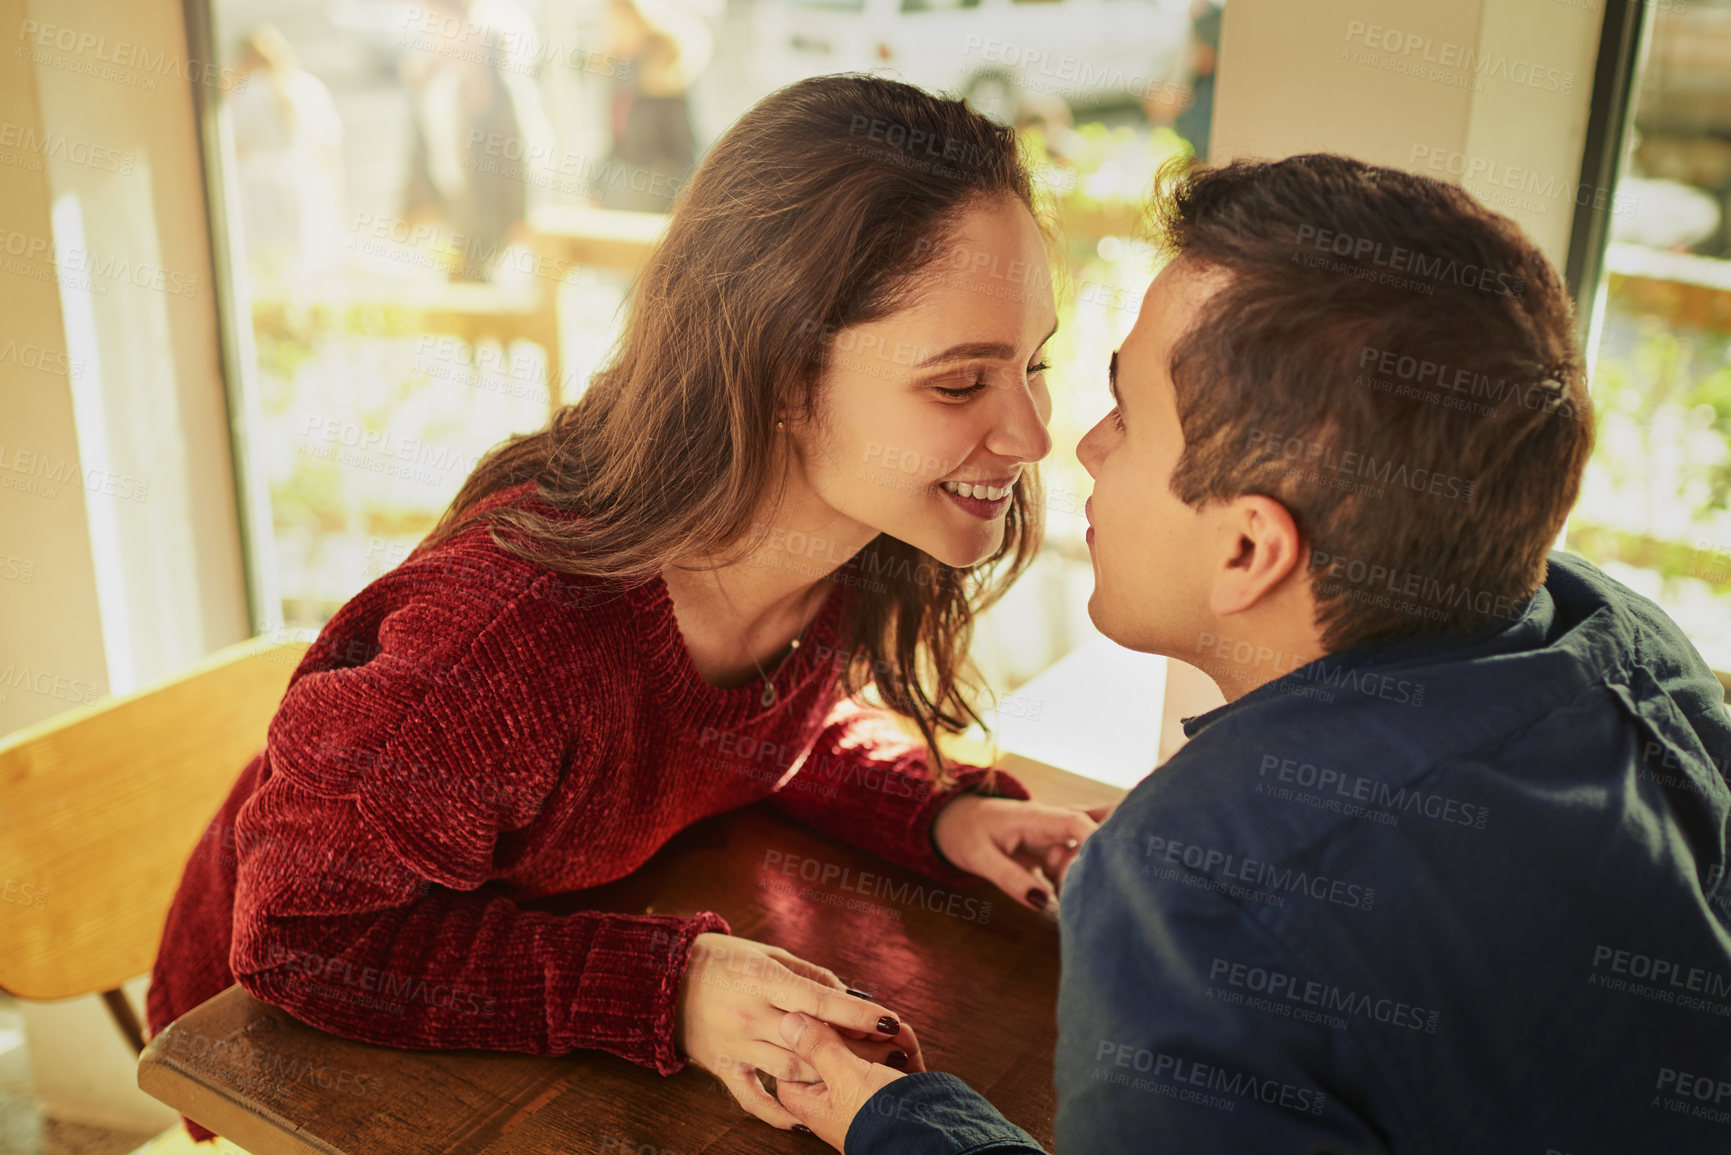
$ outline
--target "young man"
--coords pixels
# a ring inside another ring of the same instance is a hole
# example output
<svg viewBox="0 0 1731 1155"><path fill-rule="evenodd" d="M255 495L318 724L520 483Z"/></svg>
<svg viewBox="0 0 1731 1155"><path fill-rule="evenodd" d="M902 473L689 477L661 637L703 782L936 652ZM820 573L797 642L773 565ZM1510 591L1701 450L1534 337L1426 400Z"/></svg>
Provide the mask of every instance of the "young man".
<svg viewBox="0 0 1731 1155"><path fill-rule="evenodd" d="M1719 683L1662 611L1576 557L1550 550L1576 497L1594 432L1569 302L1559 277L1513 225L1451 185L1330 155L1195 171L1156 205L1172 260L1155 280L1114 366L1114 409L1078 447L1091 476L1092 619L1122 645L1191 661L1220 683L1228 704L1186 722L1189 744L1138 786L1084 846L1064 886L1056 1134L1062 1155L1132 1152L1731 1152L1731 884L1726 877L1731 731ZM778 1088L787 1108L848 1155L1039 1150L953 1075L898 1072L854 1058L826 1026L789 1014L781 1030L826 1082Z"/></svg>

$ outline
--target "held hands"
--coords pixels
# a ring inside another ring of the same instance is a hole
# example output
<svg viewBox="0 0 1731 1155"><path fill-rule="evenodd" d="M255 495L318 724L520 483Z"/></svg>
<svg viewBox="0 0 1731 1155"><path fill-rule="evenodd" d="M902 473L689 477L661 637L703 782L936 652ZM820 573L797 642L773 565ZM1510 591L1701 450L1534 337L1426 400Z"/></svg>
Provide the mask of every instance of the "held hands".
<svg viewBox="0 0 1731 1155"><path fill-rule="evenodd" d="M941 809L932 826L932 837L942 855L953 865L989 880L1021 904L1034 910L1049 910L1080 845L1108 815L1109 807L1087 810L961 792Z"/></svg>
<svg viewBox="0 0 1731 1155"><path fill-rule="evenodd" d="M833 972L805 961L779 948L717 933L703 933L693 940L687 968L678 994L674 1030L676 1048L696 1064L717 1075L747 1112L778 1128L790 1129L800 1122L758 1082L760 1070L778 1081L815 1082L822 1077L791 1049L781 1033L781 1021L794 1010L837 1027L832 1033L843 1052L863 1063L891 1064L876 1069L924 1070L918 1042L912 1030L881 1005L852 994Z"/></svg>
<svg viewBox="0 0 1731 1155"><path fill-rule="evenodd" d="M903 1072L863 1059L849 1047L846 1040L824 1024L802 1014L790 1013L782 1017L778 1030L799 1060L815 1070L821 1082L778 1082L777 1097L782 1106L812 1132L838 1150L843 1150L847 1133L856 1114L879 1089L902 1077Z"/></svg>

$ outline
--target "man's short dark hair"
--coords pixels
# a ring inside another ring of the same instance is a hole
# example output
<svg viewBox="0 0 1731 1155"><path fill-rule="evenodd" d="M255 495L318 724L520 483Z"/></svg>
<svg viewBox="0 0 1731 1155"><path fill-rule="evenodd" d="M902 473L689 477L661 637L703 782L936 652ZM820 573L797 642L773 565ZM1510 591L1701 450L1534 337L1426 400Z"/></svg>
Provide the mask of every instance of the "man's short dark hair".
<svg viewBox="0 0 1731 1155"><path fill-rule="evenodd" d="M1192 505L1254 493L1274 497L1290 511L1305 539L1323 644L1332 652L1419 633L1472 632L1512 615L1543 581L1548 552L1576 498L1595 434L1571 299L1557 273L1512 220L1490 211L1455 185L1334 155L1312 154L1271 162L1178 165L1163 172L1151 210L1152 236L1165 254L1201 271L1219 270L1228 276L1173 352L1170 368L1185 445L1170 482L1175 495Z"/></svg>

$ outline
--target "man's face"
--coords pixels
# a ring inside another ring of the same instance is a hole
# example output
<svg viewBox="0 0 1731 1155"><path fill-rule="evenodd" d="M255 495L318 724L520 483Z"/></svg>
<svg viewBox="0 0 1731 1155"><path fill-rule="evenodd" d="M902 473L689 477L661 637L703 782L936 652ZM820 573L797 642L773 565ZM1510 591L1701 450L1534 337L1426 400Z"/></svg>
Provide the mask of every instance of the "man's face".
<svg viewBox="0 0 1731 1155"><path fill-rule="evenodd" d="M1097 584L1088 604L1091 619L1104 634L1128 648L1183 658L1194 655L1199 633L1207 626L1209 556L1205 513L1183 503L1170 491L1170 478L1184 446L1169 369L1171 350L1188 329L1217 283L1179 262L1166 266L1147 291L1137 320L1115 358L1113 389L1116 406L1078 443L1078 458L1096 483L1086 506L1089 544Z"/></svg>

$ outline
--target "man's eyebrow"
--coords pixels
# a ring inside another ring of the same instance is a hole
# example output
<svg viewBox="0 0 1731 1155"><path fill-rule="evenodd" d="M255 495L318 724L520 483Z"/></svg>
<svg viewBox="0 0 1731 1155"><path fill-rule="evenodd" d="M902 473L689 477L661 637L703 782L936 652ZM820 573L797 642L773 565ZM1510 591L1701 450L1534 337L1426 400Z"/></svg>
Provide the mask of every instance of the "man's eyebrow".
<svg viewBox="0 0 1731 1155"><path fill-rule="evenodd" d="M1016 358L1017 352L1013 346L1002 342L970 342L956 345L917 363L914 368L919 369L955 360L970 359L988 359L1011 360ZM1056 322L1051 331L1038 343L1042 346L1047 343L1058 329Z"/></svg>

